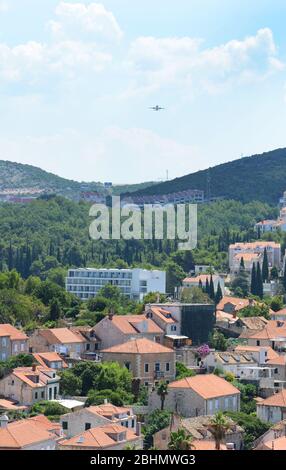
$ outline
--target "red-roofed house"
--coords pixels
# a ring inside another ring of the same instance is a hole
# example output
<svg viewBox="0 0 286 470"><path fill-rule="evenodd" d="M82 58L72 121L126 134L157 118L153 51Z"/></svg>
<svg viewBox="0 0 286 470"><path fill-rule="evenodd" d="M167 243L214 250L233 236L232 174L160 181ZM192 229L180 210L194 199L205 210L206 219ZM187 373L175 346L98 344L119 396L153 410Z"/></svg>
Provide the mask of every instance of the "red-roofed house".
<svg viewBox="0 0 286 470"><path fill-rule="evenodd" d="M204 415L212 415L219 411L233 411L235 412L240 410L240 391L230 383L224 379L213 374L207 374L205 375L197 375L193 377L189 377L170 383L168 387L168 393L165 400L165 409L171 411L175 412L184 417L192 417ZM160 398L155 390L150 394L149 405L150 411L160 408Z"/></svg>
<svg viewBox="0 0 286 470"><path fill-rule="evenodd" d="M94 428L109 424L119 424L136 432L136 418L131 407L121 407L115 406L110 403L105 403L100 405L94 406L86 407L74 412L62 415L60 421L64 432L67 437L71 437L79 434L91 428Z"/></svg>
<svg viewBox="0 0 286 470"><path fill-rule="evenodd" d="M61 440L58 445L58 450L123 450L129 444L133 446L137 449L143 449L143 439L140 433L136 434L131 430L120 425L116 424L108 424L103 426L89 429L86 431L76 436L66 439Z"/></svg>
<svg viewBox="0 0 286 470"><path fill-rule="evenodd" d="M174 350L160 344L145 338L137 338L101 351L103 356L103 361L114 361L128 368L135 378L140 379L140 382L146 385L158 382L159 380L163 379L168 382L174 380L176 372L175 360L175 352Z"/></svg>
<svg viewBox="0 0 286 470"><path fill-rule="evenodd" d="M42 415L38 415L38 416L9 423L10 422L1 421L0 434L0 450L55 450L57 441L61 438L62 434L60 425L52 422L46 417Z"/></svg>
<svg viewBox="0 0 286 470"><path fill-rule="evenodd" d="M0 360L5 361L11 356L16 355L22 353L28 353L28 337L21 331L16 328L10 324L0 324Z"/></svg>
<svg viewBox="0 0 286 470"><path fill-rule="evenodd" d="M60 378L56 375L56 371L47 367L39 366L35 366L29 367L19 367L15 369L0 380L0 395L15 401L22 405L30 406L39 401L46 400L51 400L56 398L59 392L59 382Z"/></svg>
<svg viewBox="0 0 286 470"><path fill-rule="evenodd" d="M262 420L267 422L276 423L286 419L286 389L284 389L280 392L275 394L269 397L264 400L260 400L257 404L257 416Z"/></svg>
<svg viewBox="0 0 286 470"><path fill-rule="evenodd" d="M78 359L83 355L86 350L86 346L88 342L86 338L83 337L79 331L73 331L68 328L55 328L51 329L37 329L29 339L29 343L31 352L41 353L44 352L56 352L60 354L71 358Z"/></svg>
<svg viewBox="0 0 286 470"><path fill-rule="evenodd" d="M41 353L34 353L33 356L36 361L41 365L45 367L51 368L57 370L59 370L67 368L68 366L59 354L55 352L43 352Z"/></svg>
<svg viewBox="0 0 286 470"><path fill-rule="evenodd" d="M108 315L95 325L93 329L95 334L101 340L100 349L105 349L130 340L130 339L143 337L147 339L161 343L163 342L164 332L152 319L144 317L146 315Z"/></svg>

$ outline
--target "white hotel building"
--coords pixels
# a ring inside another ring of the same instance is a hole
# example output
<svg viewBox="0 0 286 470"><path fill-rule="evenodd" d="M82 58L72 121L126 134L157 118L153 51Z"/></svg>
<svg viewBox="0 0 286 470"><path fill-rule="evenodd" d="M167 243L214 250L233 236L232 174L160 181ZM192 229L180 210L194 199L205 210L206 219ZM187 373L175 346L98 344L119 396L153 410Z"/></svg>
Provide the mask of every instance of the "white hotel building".
<svg viewBox="0 0 286 470"><path fill-rule="evenodd" d="M123 294L130 298L137 300L142 300L145 295L150 292L166 293L166 274L164 271L139 269L107 269L85 268L79 268L77 269L70 269L66 278L66 290L84 300L95 297L100 289L107 284L115 285L120 289Z"/></svg>

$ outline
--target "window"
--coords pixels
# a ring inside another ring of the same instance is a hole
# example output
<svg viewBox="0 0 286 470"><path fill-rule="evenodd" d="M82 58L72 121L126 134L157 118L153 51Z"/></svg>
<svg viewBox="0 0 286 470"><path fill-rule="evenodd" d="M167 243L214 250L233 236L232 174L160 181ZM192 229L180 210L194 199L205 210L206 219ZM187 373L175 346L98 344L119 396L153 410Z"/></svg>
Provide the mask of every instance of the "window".
<svg viewBox="0 0 286 470"><path fill-rule="evenodd" d="M215 402L215 409L218 410L219 408L219 400L216 399Z"/></svg>
<svg viewBox="0 0 286 470"><path fill-rule="evenodd" d="M144 365L144 369L145 373L148 373L149 371L149 364L147 363Z"/></svg>
<svg viewBox="0 0 286 470"><path fill-rule="evenodd" d="M159 372L160 370L160 363L155 363L155 372Z"/></svg>
<svg viewBox="0 0 286 470"><path fill-rule="evenodd" d="M64 421L63 420L62 425L63 430L67 430L68 428L68 422Z"/></svg>
<svg viewBox="0 0 286 470"><path fill-rule="evenodd" d="M41 394L41 398L44 398L44 391L42 391Z"/></svg>
<svg viewBox="0 0 286 470"><path fill-rule="evenodd" d="M87 423L89 422L85 423L85 430L89 430L91 427L91 423Z"/></svg>
<svg viewBox="0 0 286 470"><path fill-rule="evenodd" d="M256 342L257 347L258 346L260 346L260 341L258 339Z"/></svg>
<svg viewBox="0 0 286 470"><path fill-rule="evenodd" d="M213 409L213 401L211 400L209 400L209 412L212 413Z"/></svg>
<svg viewBox="0 0 286 470"><path fill-rule="evenodd" d="M275 368L274 373L274 374L278 374L278 368Z"/></svg>
<svg viewBox="0 0 286 470"><path fill-rule="evenodd" d="M131 363L129 362L127 362L124 364L127 369L130 370Z"/></svg>
<svg viewBox="0 0 286 470"><path fill-rule="evenodd" d="M135 420L133 419L132 418L131 427L134 428L135 424Z"/></svg>
<svg viewBox="0 0 286 470"><path fill-rule="evenodd" d="M172 325L171 327L171 331L176 331L177 329L176 325Z"/></svg>
<svg viewBox="0 0 286 470"><path fill-rule="evenodd" d="M169 372L170 370L170 363L166 363L166 372Z"/></svg>
<svg viewBox="0 0 286 470"><path fill-rule="evenodd" d="M38 392L35 392L35 399L38 399Z"/></svg>

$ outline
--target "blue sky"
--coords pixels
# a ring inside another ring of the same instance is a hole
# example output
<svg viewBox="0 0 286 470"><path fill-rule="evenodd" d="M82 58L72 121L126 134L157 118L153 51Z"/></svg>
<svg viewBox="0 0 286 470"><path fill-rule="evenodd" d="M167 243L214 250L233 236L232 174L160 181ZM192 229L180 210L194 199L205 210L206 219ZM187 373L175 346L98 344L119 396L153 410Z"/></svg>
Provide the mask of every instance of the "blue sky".
<svg viewBox="0 0 286 470"><path fill-rule="evenodd" d="M166 169L172 178L247 155L286 146L285 128L286 112L286 38L285 34L286 4L284 0L212 0L106 0L101 2L45 0L0 0L0 159L32 164L65 177L79 180L112 181L117 184L166 179ZM157 103L167 109L157 114L147 108Z"/></svg>

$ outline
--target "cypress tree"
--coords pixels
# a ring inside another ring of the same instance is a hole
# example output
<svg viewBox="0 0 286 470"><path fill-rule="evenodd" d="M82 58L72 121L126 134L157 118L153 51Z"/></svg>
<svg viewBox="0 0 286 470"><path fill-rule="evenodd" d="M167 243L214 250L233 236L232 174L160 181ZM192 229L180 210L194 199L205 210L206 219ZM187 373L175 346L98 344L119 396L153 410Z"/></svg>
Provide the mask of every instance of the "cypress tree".
<svg viewBox="0 0 286 470"><path fill-rule="evenodd" d="M210 298L213 300L215 300L215 293L213 279L212 274L210 277L209 293Z"/></svg>
<svg viewBox="0 0 286 470"><path fill-rule="evenodd" d="M257 271L256 275L257 281L256 286L257 284L257 295L261 298L263 298L263 282L261 270L260 265L261 264L257 263Z"/></svg>
<svg viewBox="0 0 286 470"><path fill-rule="evenodd" d="M256 268L255 263L253 263L251 275L251 286L250 290L253 295L257 295L257 283Z"/></svg>
<svg viewBox="0 0 286 470"><path fill-rule="evenodd" d="M240 264L240 270L244 270L245 268L244 259L245 258L241 257Z"/></svg>
<svg viewBox="0 0 286 470"><path fill-rule="evenodd" d="M267 251L265 247L264 252L263 262L262 269L262 276L263 282L264 282L268 281L269 277L269 273L268 260Z"/></svg>
<svg viewBox="0 0 286 470"><path fill-rule="evenodd" d="M221 289L220 282L218 282L217 290L215 298L215 301L216 305L220 302L223 297L222 291Z"/></svg>
<svg viewBox="0 0 286 470"><path fill-rule="evenodd" d="M207 276L206 282L205 291L209 296L210 292L210 288L208 278Z"/></svg>
<svg viewBox="0 0 286 470"><path fill-rule="evenodd" d="M203 291L203 287L201 279L199 281L199 289L200 287Z"/></svg>

